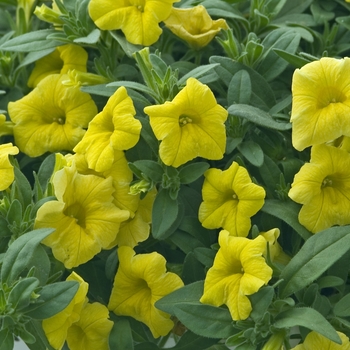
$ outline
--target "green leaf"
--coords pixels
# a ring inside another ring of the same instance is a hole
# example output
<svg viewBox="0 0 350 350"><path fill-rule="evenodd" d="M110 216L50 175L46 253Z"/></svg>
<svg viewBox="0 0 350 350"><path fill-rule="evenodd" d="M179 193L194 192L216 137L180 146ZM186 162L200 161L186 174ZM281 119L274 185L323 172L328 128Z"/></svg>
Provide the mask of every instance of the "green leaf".
<svg viewBox="0 0 350 350"><path fill-rule="evenodd" d="M162 166L158 163L154 161L150 160L140 160L133 162L133 165L137 167L136 168L140 170L141 174L145 174L147 178L157 183L161 182L162 180L162 176L164 172Z"/></svg>
<svg viewBox="0 0 350 350"><path fill-rule="evenodd" d="M14 346L14 337L10 329L7 328L5 329L0 330L0 350L12 350Z"/></svg>
<svg viewBox="0 0 350 350"><path fill-rule="evenodd" d="M0 50L3 51L29 52L46 50L47 49L54 48L60 45L65 44L63 42L54 40L47 40L48 35L56 33L56 30L52 29L45 29L43 30L33 31L14 38L7 41L0 46Z"/></svg>
<svg viewBox="0 0 350 350"><path fill-rule="evenodd" d="M320 313L313 309L305 307L295 308L287 310L283 312L276 316L273 326L280 329L291 328L291 327L300 326L307 328L314 331L339 344L341 344L341 340L335 329L331 325Z"/></svg>
<svg viewBox="0 0 350 350"><path fill-rule="evenodd" d="M31 300L31 296L35 289L39 286L39 282L37 278L33 277L29 277L20 280L13 288L10 293L8 297L8 303L12 304L12 307L18 311L25 307L29 305Z"/></svg>
<svg viewBox="0 0 350 350"><path fill-rule="evenodd" d="M43 239L53 232L55 229L46 228L34 230L23 235L13 242L8 249L5 254L4 260L1 269L1 279L2 283L7 283L7 285L11 285L13 281L15 281L24 269L30 267L29 264L37 247Z"/></svg>
<svg viewBox="0 0 350 350"><path fill-rule="evenodd" d="M295 203L291 201L286 201L274 200L266 199L264 205L261 210L266 213L273 216L278 218L285 222L291 227L305 240L306 240L313 235L303 226L299 223L298 218L298 214L300 207Z"/></svg>
<svg viewBox="0 0 350 350"><path fill-rule="evenodd" d="M199 248L195 248L194 253L197 259L205 266L209 268L213 265L213 262L217 252L215 250L203 247L197 247Z"/></svg>
<svg viewBox="0 0 350 350"><path fill-rule="evenodd" d="M270 32L265 38L262 43L267 52L264 52L264 57L259 65L258 64L257 70L268 82L271 81L280 75L288 66L288 62L276 54L272 49L279 49L289 53L294 54L299 46L300 39L300 35L293 30L288 30L286 33L285 29L277 29Z"/></svg>
<svg viewBox="0 0 350 350"><path fill-rule="evenodd" d="M204 288L204 281L198 281L180 288L160 299L155 303L156 308L161 310L172 315L175 315L175 306L178 304L182 304L198 302L203 294Z"/></svg>
<svg viewBox="0 0 350 350"><path fill-rule="evenodd" d="M107 89L109 87L119 87L124 86L124 87L133 89L137 91L143 92L148 94L148 95L153 97L156 96L154 92L149 88L145 85L140 83L129 81L120 81L116 82L113 82L106 85Z"/></svg>
<svg viewBox="0 0 350 350"><path fill-rule="evenodd" d="M283 50L274 48L273 51L274 52L280 57L284 59L287 62L296 68L300 68L306 64L310 63L310 61L295 54L290 53Z"/></svg>
<svg viewBox="0 0 350 350"><path fill-rule="evenodd" d="M284 280L280 285L280 294L282 298L300 290L314 281L350 249L350 226L344 226L342 227L334 227L320 232L309 238L284 269L281 274L280 278Z"/></svg>
<svg viewBox="0 0 350 350"><path fill-rule="evenodd" d="M36 303L30 305L22 311L28 316L35 319L45 319L53 316L68 306L68 305L74 297L79 287L79 283L75 281L62 281L58 282L44 286L39 293L40 296L36 299Z"/></svg>
<svg viewBox="0 0 350 350"><path fill-rule="evenodd" d="M219 338L226 338L237 332L237 330L233 328L233 323L231 315L227 308L221 308L198 303L180 303L175 305L174 308L175 316L189 329L194 333L205 337L218 339Z"/></svg>
<svg viewBox="0 0 350 350"><path fill-rule="evenodd" d="M16 194L17 198L21 201L21 204L25 207L29 205L31 203L32 199L32 188L28 180L24 174L16 167L14 167L15 178L14 185L12 185L16 187Z"/></svg>
<svg viewBox="0 0 350 350"><path fill-rule="evenodd" d="M183 184L189 184L193 182L203 175L205 171L209 168L209 163L205 162L197 162L187 165L186 165L180 169L179 174L180 182Z"/></svg>
<svg viewBox="0 0 350 350"><path fill-rule="evenodd" d="M140 51L143 47L144 46L138 45L134 45L128 42L125 38L126 37L116 32L110 31L109 32L114 39L119 43L125 53L130 57L132 57L135 52Z"/></svg>
<svg viewBox="0 0 350 350"><path fill-rule="evenodd" d="M348 294L347 294L338 301L334 306L333 310L335 315L341 317L349 317L350 315L350 293Z"/></svg>
<svg viewBox="0 0 350 350"><path fill-rule="evenodd" d="M249 73L245 70L240 70L234 74L228 86L227 99L229 105L237 103L240 104L249 104L251 98L252 90L250 77Z"/></svg>
<svg viewBox="0 0 350 350"><path fill-rule="evenodd" d="M38 320L31 319L30 321L26 323L26 330L35 336L35 342L31 344L27 344L28 347L32 350L54 350L48 342L47 338L42 328L42 322Z"/></svg>
<svg viewBox="0 0 350 350"><path fill-rule="evenodd" d="M218 341L217 339L209 338L200 336L190 331L186 331L181 337L178 343L173 347L169 349L174 350L194 350L199 349L204 350L217 343Z"/></svg>
<svg viewBox="0 0 350 350"><path fill-rule="evenodd" d="M162 188L158 193L156 197L153 205L152 214L152 234L154 238L158 239L162 239L166 238L166 234L167 232L175 222L177 218L179 212L179 208L178 201L171 199L168 191Z"/></svg>
<svg viewBox="0 0 350 350"><path fill-rule="evenodd" d="M133 340L130 323L127 318L121 318L115 319L112 315L112 319L114 322L109 338L109 345L110 349L117 350L134 350Z"/></svg>
<svg viewBox="0 0 350 350"><path fill-rule="evenodd" d="M249 105L241 104L234 104L228 107L228 113L238 117L244 118L255 124L268 128L282 131L291 129L291 124L289 123L275 121L270 114L258 108Z"/></svg>
<svg viewBox="0 0 350 350"><path fill-rule="evenodd" d="M212 64L202 65L195 68L189 72L179 79L177 83L179 85L177 86L185 85L186 82L188 78L195 78L199 80L203 76L208 72L212 71L217 65L219 64L216 63Z"/></svg>
<svg viewBox="0 0 350 350"><path fill-rule="evenodd" d="M262 108L268 110L274 106L276 102L274 93L271 87L267 81L257 72L253 69L248 67L241 63L233 60L229 58L220 56L213 56L209 58L211 63L219 63L220 65L214 68L216 72L222 80L228 87L232 78L238 71L243 70L247 71L249 73L250 79L252 86L252 94L251 103L253 102L258 105Z"/></svg>
<svg viewBox="0 0 350 350"><path fill-rule="evenodd" d="M99 29L96 28L85 37L83 37L77 38L73 40L75 43L86 44L94 44L98 42L101 33Z"/></svg>
<svg viewBox="0 0 350 350"><path fill-rule="evenodd" d="M260 145L253 141L249 140L250 141L245 141L241 143L237 146L238 149L245 158L253 165L259 167L264 163L264 154L260 146Z"/></svg>
<svg viewBox="0 0 350 350"><path fill-rule="evenodd" d="M252 311L250 315L250 317L252 317L255 322L258 322L262 318L269 307L270 306L274 296L274 288L272 286L268 286L261 288L258 292L249 296L252 306Z"/></svg>

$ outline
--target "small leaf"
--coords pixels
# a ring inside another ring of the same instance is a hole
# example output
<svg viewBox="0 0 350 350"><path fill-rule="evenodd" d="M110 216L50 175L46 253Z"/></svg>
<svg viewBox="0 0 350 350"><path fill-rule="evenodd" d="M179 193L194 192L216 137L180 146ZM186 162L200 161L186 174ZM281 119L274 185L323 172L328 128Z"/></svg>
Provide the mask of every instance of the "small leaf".
<svg viewBox="0 0 350 350"><path fill-rule="evenodd" d="M12 350L14 346L14 337L10 329L6 328L0 331L0 350Z"/></svg>
<svg viewBox="0 0 350 350"><path fill-rule="evenodd" d="M186 331L181 337L179 341L176 345L177 346L172 347L171 350L195 350L199 349L203 350L208 348L217 343L218 341L219 340L200 336L190 331ZM213 350L215 349L209 348Z"/></svg>
<svg viewBox="0 0 350 350"><path fill-rule="evenodd" d="M141 171L141 174L146 174L147 178L157 183L162 181L162 176L164 172L162 166L158 163L154 161L150 160L139 160L134 162L133 161L133 165Z"/></svg>
<svg viewBox="0 0 350 350"><path fill-rule="evenodd" d="M192 77L200 80L199 78L201 77L215 68L215 67L219 65L216 62L215 64L211 64L203 65L197 67L192 70L179 79L177 83L179 85L177 86L185 85L186 82L188 78Z"/></svg>
<svg viewBox="0 0 350 350"><path fill-rule="evenodd" d="M179 171L179 175L180 181L183 184L189 184L193 182L203 175L205 171L209 168L209 164L205 162L197 162L185 166Z"/></svg>
<svg viewBox="0 0 350 350"><path fill-rule="evenodd" d="M227 96L228 104L230 105L235 103L242 104L249 104L251 96L252 90L251 86L251 82L249 74L246 70L240 70L233 76L230 82L228 89Z"/></svg>
<svg viewBox="0 0 350 350"><path fill-rule="evenodd" d="M334 312L336 316L343 317L349 317L350 315L350 294L347 294L339 300L335 305L333 309Z"/></svg>
<svg viewBox="0 0 350 350"><path fill-rule="evenodd" d="M56 30L52 29L45 29L43 30L33 31L13 38L7 41L0 46L0 50L3 51L31 52L36 51L41 51L45 49L49 49L64 44L63 42L59 41L51 40L47 40L48 35L56 33Z"/></svg>
<svg viewBox="0 0 350 350"><path fill-rule="evenodd" d="M113 320L114 324L109 337L109 345L110 349L117 350L132 350L134 349L132 333L130 323L127 318L120 318Z"/></svg>
<svg viewBox="0 0 350 350"><path fill-rule="evenodd" d="M25 307L29 305L31 300L31 296L35 289L39 286L39 282L37 278L33 277L29 277L20 280L13 288L10 293L8 297L8 303L12 304L12 307L17 310L20 310Z"/></svg>
<svg viewBox="0 0 350 350"><path fill-rule="evenodd" d="M273 119L271 115L264 111L258 108L249 105L239 104L232 104L228 109L229 114L239 117L244 118L255 124L268 128L282 131L291 129L291 123L279 122Z"/></svg>
<svg viewBox="0 0 350 350"><path fill-rule="evenodd" d="M177 218L179 212L179 208L178 201L171 199L167 190L161 189L157 195L154 202L152 212L152 234L154 238L159 239L164 239L167 231L174 223Z"/></svg>
<svg viewBox="0 0 350 350"><path fill-rule="evenodd" d="M249 296L252 306L252 311L250 315L250 317L252 317L255 322L258 322L263 316L268 309L273 299L274 295L274 288L270 286L269 286L261 288L261 289L256 293Z"/></svg>
<svg viewBox="0 0 350 350"><path fill-rule="evenodd" d="M75 43L86 44L94 44L98 42L101 33L99 29L95 28L94 30L85 37L83 37L77 38L73 40Z"/></svg>
<svg viewBox="0 0 350 350"><path fill-rule="evenodd" d="M302 326L321 334L322 335L336 343L341 344L341 340L335 329L331 325L320 313L313 309L305 307L297 308L290 309L280 313L275 319L273 326L277 328L282 329L289 328L297 326Z"/></svg>
<svg viewBox="0 0 350 350"><path fill-rule="evenodd" d="M259 167L263 165L264 161L264 154L260 146L260 145L253 141L249 140L250 141L245 141L241 143L238 145L238 149L247 160L253 165Z"/></svg>
<svg viewBox="0 0 350 350"><path fill-rule="evenodd" d="M209 338L226 338L237 332L237 330L233 328L233 323L231 315L227 308L221 308L198 303L179 303L174 306L175 316L189 329L194 333Z"/></svg>

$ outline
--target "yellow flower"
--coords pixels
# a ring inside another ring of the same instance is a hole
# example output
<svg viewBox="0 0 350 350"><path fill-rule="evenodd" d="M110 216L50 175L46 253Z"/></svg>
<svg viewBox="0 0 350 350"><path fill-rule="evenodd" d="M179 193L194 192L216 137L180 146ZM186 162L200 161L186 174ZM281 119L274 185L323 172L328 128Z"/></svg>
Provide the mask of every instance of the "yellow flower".
<svg viewBox="0 0 350 350"><path fill-rule="evenodd" d="M306 147L331 141L343 135L350 136L350 125L347 121L350 113L350 85L347 78L350 67L350 58L338 59L325 57L317 61L312 62L295 71L293 76L292 87L293 100L292 105L291 119L292 125L292 137L293 145L297 150L302 151Z"/></svg>
<svg viewBox="0 0 350 350"><path fill-rule="evenodd" d="M173 3L180 0L123 0L119 1L109 0L91 0L88 8L90 16L95 23L97 27L103 30L110 30L121 29L130 43L148 46L156 42L161 34L163 30L159 27L159 23L167 18L170 14Z"/></svg>
<svg viewBox="0 0 350 350"><path fill-rule="evenodd" d="M345 150L325 145L314 145L311 150L311 158L310 162L303 165L295 177L288 195L294 201L303 205L299 213L299 222L307 228L311 232L315 233L335 225L343 225L350 224L350 154Z"/></svg>
<svg viewBox="0 0 350 350"><path fill-rule="evenodd" d="M71 325L79 320L82 308L87 301L88 284L77 274L73 271L67 278L68 281L76 281L80 283L79 288L75 295L73 299L66 308L57 314L47 319L44 319L42 323L42 327L51 346L56 349L62 349L62 348L67 337L67 331Z"/></svg>
<svg viewBox="0 0 350 350"><path fill-rule="evenodd" d="M51 247L55 258L64 263L65 267L69 269L87 262L103 249L107 248L116 237L121 222L129 219L129 211L118 209L113 203L113 195L112 178L104 179L95 175L83 175L77 173L74 165L70 167L66 167L56 173L53 180L54 189L57 200L47 202L38 210L35 224L35 228L50 227L57 229L53 233L43 240L44 244Z"/></svg>
<svg viewBox="0 0 350 350"><path fill-rule="evenodd" d="M81 311L80 319L72 325L68 330L67 339L67 343L70 350L109 350L109 335L114 323L109 320L109 311L105 306L97 302L94 303L87 303Z"/></svg>
<svg viewBox="0 0 350 350"><path fill-rule="evenodd" d="M8 156L11 155L15 155L19 153L19 151L17 147L12 145L12 143L8 143L0 145L0 191L2 191L6 189L11 185L14 180L14 171L13 166L10 161Z"/></svg>
<svg viewBox="0 0 350 350"><path fill-rule="evenodd" d="M61 46L57 47L52 53L36 61L35 66L28 80L28 86L33 87L37 86L39 82L47 76L53 74L65 74L74 69L82 72L86 72L86 68L88 56L87 52L81 47L77 45L71 44Z"/></svg>
<svg viewBox="0 0 350 350"><path fill-rule="evenodd" d="M128 95L125 87L120 87L109 99L102 112L96 115L90 123L87 131L83 138L73 150L77 153L84 154L89 168L93 169L98 172L102 172L108 170L113 163L115 150L126 150L133 147L138 141L140 136L141 126L141 122L133 117L136 113L132 100Z"/></svg>
<svg viewBox="0 0 350 350"><path fill-rule="evenodd" d="M173 8L169 17L164 22L167 28L168 28L176 35L187 42L192 47L195 49L201 48L209 44L209 43L221 29L228 29L229 27L224 19L212 20L205 7L201 5L199 5L192 8Z"/></svg>
<svg viewBox="0 0 350 350"><path fill-rule="evenodd" d="M260 232L260 235L264 237L266 240L269 246L269 253L271 261L280 263L284 265L288 265L287 264L291 259L283 250L277 240L280 235L280 231L277 227L266 232ZM267 256L267 248L264 255L265 259Z"/></svg>
<svg viewBox="0 0 350 350"><path fill-rule="evenodd" d="M248 235L251 225L250 217L257 213L264 204L265 191L260 185L253 184L246 169L234 161L228 169L223 171L219 169L212 168L207 170L204 174L205 178L202 190L203 201L200 206L199 211L199 219L203 226L210 229L222 228L230 232L231 235L245 237Z"/></svg>
<svg viewBox="0 0 350 350"><path fill-rule="evenodd" d="M11 118L14 123L13 131L16 143L20 150L31 157L38 157L46 152L67 151L72 150L77 143L81 140L90 121L97 114L97 108L90 95L79 90L79 88L70 87L66 87L62 84L62 80L66 79L65 75L52 74L43 79L34 90L21 99L8 104L8 110Z"/></svg>
<svg viewBox="0 0 350 350"><path fill-rule="evenodd" d="M122 222L116 239L110 246L111 247L118 245L119 246L128 246L132 248L136 246L139 243L145 241L149 237L153 203L156 195L156 190L154 189L148 193L143 199L140 199L139 195L134 195L138 200L138 205L135 211L135 214L126 221Z"/></svg>
<svg viewBox="0 0 350 350"><path fill-rule="evenodd" d="M222 230L219 235L219 240L220 248L215 257L213 266L208 270L204 286L204 293L200 300L203 303L209 304L217 307L226 304L231 314L233 320L244 320L250 315L252 308L250 301L247 295L251 295L255 293L264 285L266 285L272 276L272 269L266 264L265 260L262 256L266 248L266 241L261 235L253 240L241 237L230 236L228 231Z"/></svg>
<svg viewBox="0 0 350 350"><path fill-rule="evenodd" d="M350 345L349 338L344 334L340 332L337 332L341 339L342 344L338 344L332 341L318 333L313 331L307 335L303 344L299 344L291 350L313 350L317 349L338 350L350 350Z"/></svg>
<svg viewBox="0 0 350 350"><path fill-rule="evenodd" d="M130 194L130 183L133 178L133 174L128 165L127 160L123 151L114 151L114 161L111 167L107 170L103 172L97 172L89 168L83 155L77 154L73 155L79 173L84 174L94 174L102 178L112 178L112 185L115 190L113 194L114 199L113 202L118 208L129 211L130 215L129 219L121 223L117 237L106 249L110 249L117 245L126 245L132 247L145 240L149 237L153 202L157 191L152 190L141 200L139 194Z"/></svg>
<svg viewBox="0 0 350 350"><path fill-rule="evenodd" d="M159 152L160 157L165 164L169 166L178 167L193 159L198 156L213 160L221 159L225 150L226 142L226 134L224 122L227 120L228 113L223 107L217 104L215 97L209 87L201 83L194 78L189 78L186 85L171 102L168 101L161 105L149 106L144 109L145 113L149 115L151 126L157 139L162 141L160 145Z"/></svg>
<svg viewBox="0 0 350 350"><path fill-rule="evenodd" d="M108 308L118 315L130 316L146 324L150 329L154 337L164 336L168 334L174 325L169 314L159 310L154 306L155 302L175 290L183 286L181 279L175 274L170 272L166 272L166 261L163 256L155 252L147 254L140 254L136 255L133 249L127 246L123 246L118 249L119 267L115 278Z"/></svg>

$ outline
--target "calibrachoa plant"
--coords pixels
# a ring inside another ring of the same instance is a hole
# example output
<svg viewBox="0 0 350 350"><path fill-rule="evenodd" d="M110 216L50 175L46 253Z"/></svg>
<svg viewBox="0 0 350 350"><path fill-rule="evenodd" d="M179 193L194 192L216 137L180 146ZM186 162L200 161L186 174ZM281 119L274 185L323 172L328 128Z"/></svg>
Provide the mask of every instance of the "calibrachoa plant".
<svg viewBox="0 0 350 350"><path fill-rule="evenodd" d="M279 350L350 349L350 58L350 0L79 0L0 0L0 350L12 350L18 337L32 350L153 350L169 348L176 350L210 349Z"/></svg>

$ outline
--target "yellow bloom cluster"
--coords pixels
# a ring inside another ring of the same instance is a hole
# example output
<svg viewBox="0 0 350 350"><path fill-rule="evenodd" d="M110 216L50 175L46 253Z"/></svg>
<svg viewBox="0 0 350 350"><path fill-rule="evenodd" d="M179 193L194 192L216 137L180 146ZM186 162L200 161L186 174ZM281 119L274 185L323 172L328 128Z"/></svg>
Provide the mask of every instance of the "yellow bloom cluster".
<svg viewBox="0 0 350 350"><path fill-rule="evenodd" d="M303 205L299 215L299 222L314 234L335 225L345 225L350 223L350 175L349 168L350 157L348 145L348 138L350 134L350 125L348 121L348 116L350 112L350 87L347 73L350 67L350 58L338 59L325 57L310 63L295 71L292 84L293 99L291 119L292 125L292 139L294 147L300 151L307 147L312 146L310 163L305 164L295 176L289 195L294 201Z"/></svg>

